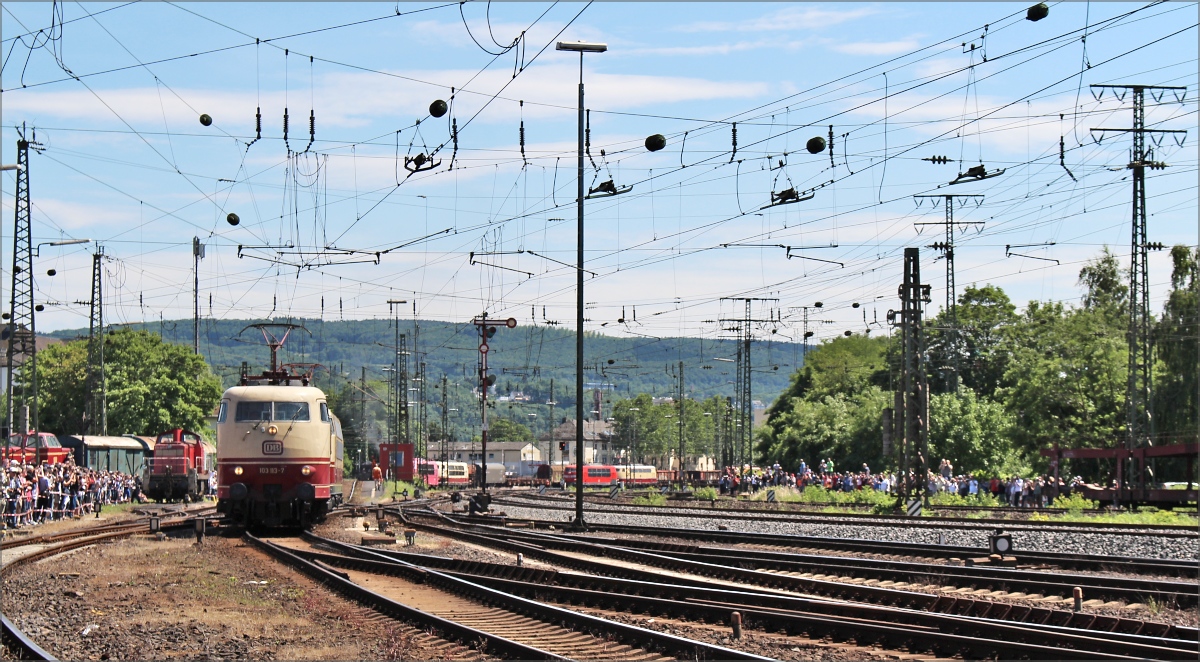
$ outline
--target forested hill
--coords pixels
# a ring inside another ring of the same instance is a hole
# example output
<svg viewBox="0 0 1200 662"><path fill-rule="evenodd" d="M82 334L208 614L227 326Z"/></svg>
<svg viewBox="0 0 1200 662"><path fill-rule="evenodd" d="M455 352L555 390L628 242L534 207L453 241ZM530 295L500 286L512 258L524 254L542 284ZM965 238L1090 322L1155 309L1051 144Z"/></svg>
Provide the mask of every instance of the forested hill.
<svg viewBox="0 0 1200 662"><path fill-rule="evenodd" d="M630 397L641 392L664 397L678 392L678 362L683 361L685 386L689 399L734 395L736 341L693 338L620 338L588 333L585 348L585 381L590 388L607 383L617 397ZM358 382L365 366L367 381L385 381L397 330L391 320L333 321L276 319L301 324L311 333L293 331L279 357L281 363L317 363L325 367L317 376L318 384L340 388L347 381ZM489 372L496 375L499 395L520 390L542 404L549 399L551 378L558 407L574 406L574 332L553 326L520 326L509 330L501 323L494 338L489 341ZM443 375L466 388L474 384L479 336L474 324L419 320L401 320L399 332L405 335L409 358L408 372L415 377L418 362L425 362L428 382L440 382ZM256 372L267 364L270 356L259 330L243 328L258 320L201 320L200 350L227 387L235 381L243 360ZM789 377L801 361L800 344L764 341L752 343L752 398L770 404L788 385ZM161 333L167 342L192 345L192 320L124 325ZM49 335L65 339L86 336L86 329L58 331Z"/></svg>

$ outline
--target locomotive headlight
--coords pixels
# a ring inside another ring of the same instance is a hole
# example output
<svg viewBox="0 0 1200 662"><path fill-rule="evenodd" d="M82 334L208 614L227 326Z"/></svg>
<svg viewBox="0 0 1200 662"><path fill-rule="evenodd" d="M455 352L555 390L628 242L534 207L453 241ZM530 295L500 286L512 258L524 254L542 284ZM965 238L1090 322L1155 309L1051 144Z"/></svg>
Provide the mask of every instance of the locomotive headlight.
<svg viewBox="0 0 1200 662"><path fill-rule="evenodd" d="M235 466L233 470L234 475L241 476L244 472L244 471L243 467L239 466Z"/></svg>
<svg viewBox="0 0 1200 662"><path fill-rule="evenodd" d="M277 426L272 424L267 427L267 430L268 434L272 435L276 435L278 432L278 428Z"/></svg>
<svg viewBox="0 0 1200 662"><path fill-rule="evenodd" d="M314 467L307 465L303 465L300 471L303 476L310 476L314 471Z"/></svg>

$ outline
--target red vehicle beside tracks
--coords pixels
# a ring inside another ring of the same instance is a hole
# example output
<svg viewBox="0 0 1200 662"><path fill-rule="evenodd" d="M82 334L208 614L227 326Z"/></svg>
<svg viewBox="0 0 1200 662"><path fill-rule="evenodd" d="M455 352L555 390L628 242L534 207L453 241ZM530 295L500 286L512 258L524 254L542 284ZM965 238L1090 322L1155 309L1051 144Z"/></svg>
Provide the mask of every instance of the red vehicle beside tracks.
<svg viewBox="0 0 1200 662"><path fill-rule="evenodd" d="M585 465L583 483L584 487L610 487L616 485L621 481L616 467L611 465ZM567 485L575 485L576 475L576 468L573 464L563 468L563 482Z"/></svg>
<svg viewBox="0 0 1200 662"><path fill-rule="evenodd" d="M147 496L161 502L168 502L177 500L197 501L207 492L210 475L215 469L216 449L205 442L198 434L181 429L175 429L159 435L155 443L154 457L150 460L144 481Z"/></svg>
<svg viewBox="0 0 1200 662"><path fill-rule="evenodd" d="M2 455L4 464L15 460L21 464L38 465L45 463L54 464L66 462L67 458L71 453L69 449L63 447L56 436L50 433L30 431L26 434L11 434L3 449Z"/></svg>

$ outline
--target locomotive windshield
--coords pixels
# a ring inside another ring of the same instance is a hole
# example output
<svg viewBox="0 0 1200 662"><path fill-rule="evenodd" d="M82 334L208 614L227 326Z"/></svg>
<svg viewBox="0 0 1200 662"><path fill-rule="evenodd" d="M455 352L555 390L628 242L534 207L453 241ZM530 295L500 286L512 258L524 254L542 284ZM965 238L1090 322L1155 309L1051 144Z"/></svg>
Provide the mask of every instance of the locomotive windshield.
<svg viewBox="0 0 1200 662"><path fill-rule="evenodd" d="M31 448L60 448L62 447L55 434L45 434L28 435L25 445ZM17 446L21 446L23 435L17 434L12 434L9 438L10 445Z"/></svg>
<svg viewBox="0 0 1200 662"><path fill-rule="evenodd" d="M235 422L257 422L266 420L281 421L293 421L306 422L310 420L309 406L308 402L270 402L242 401L237 403L235 418Z"/></svg>
<svg viewBox="0 0 1200 662"><path fill-rule="evenodd" d="M309 406L307 402L274 402L275 410L275 420L282 421L310 421Z"/></svg>

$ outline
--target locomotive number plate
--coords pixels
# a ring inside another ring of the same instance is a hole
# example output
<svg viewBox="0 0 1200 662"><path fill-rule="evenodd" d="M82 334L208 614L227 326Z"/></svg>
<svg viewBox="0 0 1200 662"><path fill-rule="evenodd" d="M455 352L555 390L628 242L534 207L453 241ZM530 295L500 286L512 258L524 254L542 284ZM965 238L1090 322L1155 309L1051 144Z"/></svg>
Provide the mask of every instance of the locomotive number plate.
<svg viewBox="0 0 1200 662"><path fill-rule="evenodd" d="M284 473L284 467L259 467L259 474L265 474L272 475Z"/></svg>
<svg viewBox="0 0 1200 662"><path fill-rule="evenodd" d="M283 452L283 441L273 440L262 441L262 453L265 455L281 455Z"/></svg>

